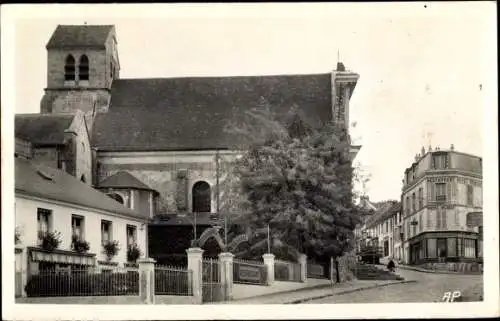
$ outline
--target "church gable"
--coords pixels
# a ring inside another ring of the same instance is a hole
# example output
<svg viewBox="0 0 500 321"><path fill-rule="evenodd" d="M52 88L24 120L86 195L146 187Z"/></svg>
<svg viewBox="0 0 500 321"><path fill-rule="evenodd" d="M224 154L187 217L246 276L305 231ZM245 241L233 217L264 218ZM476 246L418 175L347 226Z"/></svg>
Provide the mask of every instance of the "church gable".
<svg viewBox="0 0 500 321"><path fill-rule="evenodd" d="M114 151L188 150L219 149L233 148L238 143L233 136L223 132L226 123L240 120L245 111L261 106L264 101L278 114L285 114L294 107L298 107L302 113L314 123L321 124L332 118L331 95L331 74L316 74L312 75L297 75L230 77L139 79L116 79L112 85L110 106L107 113L97 114L92 135L93 146L101 150Z"/></svg>

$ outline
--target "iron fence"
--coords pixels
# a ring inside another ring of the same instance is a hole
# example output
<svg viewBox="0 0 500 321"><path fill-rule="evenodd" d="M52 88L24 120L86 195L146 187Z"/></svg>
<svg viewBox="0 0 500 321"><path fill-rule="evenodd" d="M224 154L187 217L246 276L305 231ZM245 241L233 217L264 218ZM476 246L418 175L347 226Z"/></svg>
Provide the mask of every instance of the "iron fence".
<svg viewBox="0 0 500 321"><path fill-rule="evenodd" d="M233 259L233 283L248 284L267 285L267 269L263 262L246 260L238 259Z"/></svg>
<svg viewBox="0 0 500 321"><path fill-rule="evenodd" d="M275 280L284 281L301 282L301 268L300 264L281 260L275 260Z"/></svg>
<svg viewBox="0 0 500 321"><path fill-rule="evenodd" d="M25 289L27 297L88 296L108 296L139 295L139 274L137 270L118 268L102 268L90 267L82 269L70 269L61 271L57 270L44 270L29 276Z"/></svg>
<svg viewBox="0 0 500 321"><path fill-rule="evenodd" d="M211 302L215 302L224 301L225 297L225 289L223 289L220 277L220 263L217 259L205 258L202 261L202 301L210 303Z"/></svg>
<svg viewBox="0 0 500 321"><path fill-rule="evenodd" d="M155 295L167 295L192 296L192 271L181 267L164 266L160 265L155 265Z"/></svg>
<svg viewBox="0 0 500 321"><path fill-rule="evenodd" d="M308 261L307 268L307 277L310 278L315 278L319 279L326 278L325 269L323 265L315 263L309 262Z"/></svg>

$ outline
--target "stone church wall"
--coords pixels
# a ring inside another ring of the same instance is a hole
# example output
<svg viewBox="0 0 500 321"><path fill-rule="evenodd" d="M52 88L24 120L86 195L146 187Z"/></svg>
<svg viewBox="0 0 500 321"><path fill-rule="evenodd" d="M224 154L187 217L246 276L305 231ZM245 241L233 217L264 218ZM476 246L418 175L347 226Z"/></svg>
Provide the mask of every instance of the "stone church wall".
<svg viewBox="0 0 500 321"><path fill-rule="evenodd" d="M211 206L213 213L216 209L216 173L215 152L207 152L183 152L171 153L167 152L161 153L156 152L134 153L99 153L98 158L98 167L97 174L99 182L119 171L127 171L152 188L159 192L157 214L164 214L178 212L192 212L192 186L199 181L205 181L210 185L212 192Z"/></svg>

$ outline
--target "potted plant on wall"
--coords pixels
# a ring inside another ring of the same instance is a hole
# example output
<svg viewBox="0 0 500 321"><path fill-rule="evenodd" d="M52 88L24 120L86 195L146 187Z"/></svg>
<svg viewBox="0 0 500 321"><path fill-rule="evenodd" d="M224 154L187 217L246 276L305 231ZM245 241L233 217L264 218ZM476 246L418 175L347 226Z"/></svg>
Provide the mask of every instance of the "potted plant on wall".
<svg viewBox="0 0 500 321"><path fill-rule="evenodd" d="M103 246L106 256L109 262L114 256L116 256L120 249L119 246L119 242L115 240L111 241L108 241L103 244Z"/></svg>
<svg viewBox="0 0 500 321"><path fill-rule="evenodd" d="M58 248L61 242L61 233L56 231L52 232L45 232L47 233L40 232L39 238L41 239L41 248L47 251L52 251Z"/></svg>
<svg viewBox="0 0 500 321"><path fill-rule="evenodd" d="M139 247L135 243L130 245L129 244L127 251L127 259L129 262L136 263L137 259L141 256L141 251Z"/></svg>
<svg viewBox="0 0 500 321"><path fill-rule="evenodd" d="M17 245L21 244L22 240L21 239L21 232L19 227L16 227L15 230L15 245Z"/></svg>
<svg viewBox="0 0 500 321"><path fill-rule="evenodd" d="M90 247L88 242L79 238L77 235L73 235L72 238L72 242L71 247L73 251L80 253L86 253L89 251Z"/></svg>

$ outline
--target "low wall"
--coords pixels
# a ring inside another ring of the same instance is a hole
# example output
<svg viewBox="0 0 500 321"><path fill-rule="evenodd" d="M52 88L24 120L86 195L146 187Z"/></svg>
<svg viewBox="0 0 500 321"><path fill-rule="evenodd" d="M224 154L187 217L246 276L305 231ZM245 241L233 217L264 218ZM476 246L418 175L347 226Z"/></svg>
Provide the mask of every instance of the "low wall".
<svg viewBox="0 0 500 321"><path fill-rule="evenodd" d="M16 298L16 303L23 304L89 304L140 304L140 300L139 296L72 296L70 297L30 297Z"/></svg>
<svg viewBox="0 0 500 321"><path fill-rule="evenodd" d="M70 297L32 297L16 298L15 302L19 304L104 304L141 304L139 296L74 296ZM194 297L192 296L181 296L159 295L155 295L155 304L195 304Z"/></svg>

